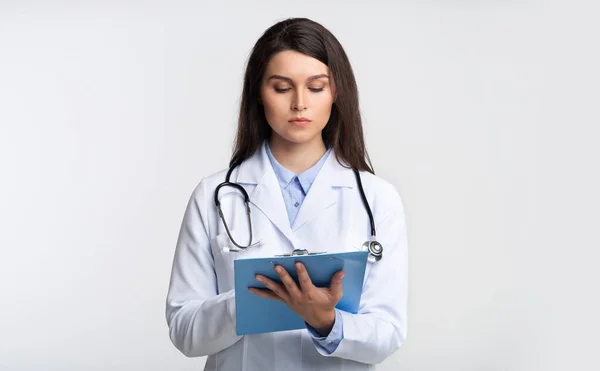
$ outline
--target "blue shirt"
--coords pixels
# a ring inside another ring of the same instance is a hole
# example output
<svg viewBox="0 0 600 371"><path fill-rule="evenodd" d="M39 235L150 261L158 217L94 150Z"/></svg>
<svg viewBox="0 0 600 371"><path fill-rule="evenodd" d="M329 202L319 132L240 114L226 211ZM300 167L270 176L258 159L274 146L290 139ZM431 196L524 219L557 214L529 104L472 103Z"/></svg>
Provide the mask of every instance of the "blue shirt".
<svg viewBox="0 0 600 371"><path fill-rule="evenodd" d="M292 226L300 208L317 175L330 154L331 150L330 148L314 166L299 174L296 174L284 167L275 159L267 142L266 151L269 159L279 183L288 215L290 226ZM327 337L321 337L312 326L306 324L307 329L316 345L330 354L333 353L343 338L342 316L336 307L334 324L331 331Z"/></svg>
<svg viewBox="0 0 600 371"><path fill-rule="evenodd" d="M284 167L276 160L272 153L268 144L266 146L267 154L279 183L288 215L291 228L295 220L299 210L318 173L327 159L331 150L329 149L315 165L298 175Z"/></svg>

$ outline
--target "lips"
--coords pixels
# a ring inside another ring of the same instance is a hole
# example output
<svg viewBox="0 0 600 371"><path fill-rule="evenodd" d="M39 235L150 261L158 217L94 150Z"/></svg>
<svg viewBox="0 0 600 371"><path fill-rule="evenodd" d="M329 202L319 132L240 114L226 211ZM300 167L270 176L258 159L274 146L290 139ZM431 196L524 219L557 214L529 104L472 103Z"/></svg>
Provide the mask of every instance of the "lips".
<svg viewBox="0 0 600 371"><path fill-rule="evenodd" d="M309 122L312 121L306 118L295 118L288 121L290 122L297 123Z"/></svg>

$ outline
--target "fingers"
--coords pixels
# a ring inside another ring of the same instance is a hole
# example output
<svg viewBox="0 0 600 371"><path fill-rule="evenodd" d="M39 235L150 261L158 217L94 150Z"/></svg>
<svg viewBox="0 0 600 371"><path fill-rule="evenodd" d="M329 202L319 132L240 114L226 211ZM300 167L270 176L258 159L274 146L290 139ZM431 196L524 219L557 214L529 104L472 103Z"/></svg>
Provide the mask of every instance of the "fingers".
<svg viewBox="0 0 600 371"><path fill-rule="evenodd" d="M260 297L275 300L282 302L283 302L283 299L269 289L249 288L248 290L252 293Z"/></svg>
<svg viewBox="0 0 600 371"><path fill-rule="evenodd" d="M283 267L279 265L275 267L275 270L279 276L288 293L296 297L300 295L301 295L300 291L298 287L293 279L289 274Z"/></svg>
<svg viewBox="0 0 600 371"><path fill-rule="evenodd" d="M300 286L303 292L307 292L310 290L314 288L314 286L306 269L302 263L296 263L295 266L297 273Z"/></svg>
<svg viewBox="0 0 600 371"><path fill-rule="evenodd" d="M343 296L342 279L344 276L344 272L342 271L338 271L333 277L330 286L331 295L338 301L341 300L342 296Z"/></svg>
<svg viewBox="0 0 600 371"><path fill-rule="evenodd" d="M256 276L257 281L261 282L262 283L271 291L284 301L288 301L289 295L286 289L283 285L268 278L260 275Z"/></svg>

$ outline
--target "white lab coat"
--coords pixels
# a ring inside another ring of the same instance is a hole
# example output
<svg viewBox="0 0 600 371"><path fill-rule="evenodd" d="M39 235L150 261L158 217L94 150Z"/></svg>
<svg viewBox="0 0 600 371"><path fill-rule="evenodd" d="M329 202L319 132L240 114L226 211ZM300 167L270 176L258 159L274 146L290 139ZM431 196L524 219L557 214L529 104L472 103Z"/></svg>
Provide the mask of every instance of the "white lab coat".
<svg viewBox="0 0 600 371"><path fill-rule="evenodd" d="M232 245L218 216L214 201L214 189L225 179L226 169L202 180L192 194L185 213L176 247L166 308L166 316L172 342L186 357L208 356L205 370L215 371L314 370L371 370L401 346L407 335L407 240L403 205L398 193L391 184L369 173L361 172L362 182L376 222L377 238L384 248L383 258L377 263L368 263L358 315L343 312L343 339L331 356L316 348L307 329L243 336L236 336L233 260L237 258L267 256L289 252L296 248L333 252L357 250L370 236L370 223L360 195L353 170L340 166L332 152L316 178L301 207L294 224L290 226L280 187L263 145L257 152L232 172L231 181L241 184L250 195L253 236L253 241L260 240L260 245L243 252L228 252L225 248ZM226 220L237 242L247 245L249 229L241 192L225 186L219 195Z"/></svg>

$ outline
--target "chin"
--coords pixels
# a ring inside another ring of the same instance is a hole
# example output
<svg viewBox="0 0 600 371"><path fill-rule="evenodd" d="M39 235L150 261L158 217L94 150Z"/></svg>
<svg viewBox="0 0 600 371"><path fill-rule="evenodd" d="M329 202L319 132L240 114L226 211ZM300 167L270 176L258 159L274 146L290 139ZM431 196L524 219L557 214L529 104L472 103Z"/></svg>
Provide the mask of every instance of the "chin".
<svg viewBox="0 0 600 371"><path fill-rule="evenodd" d="M320 140L321 136L320 133L302 133L296 132L294 133L283 133L283 135L277 134L279 140L293 144L298 144L296 145L304 144L312 142L316 140Z"/></svg>
<svg viewBox="0 0 600 371"><path fill-rule="evenodd" d="M320 132L318 133L285 133L285 135L281 135L281 139L294 144L302 144L309 143L321 138L321 134Z"/></svg>

